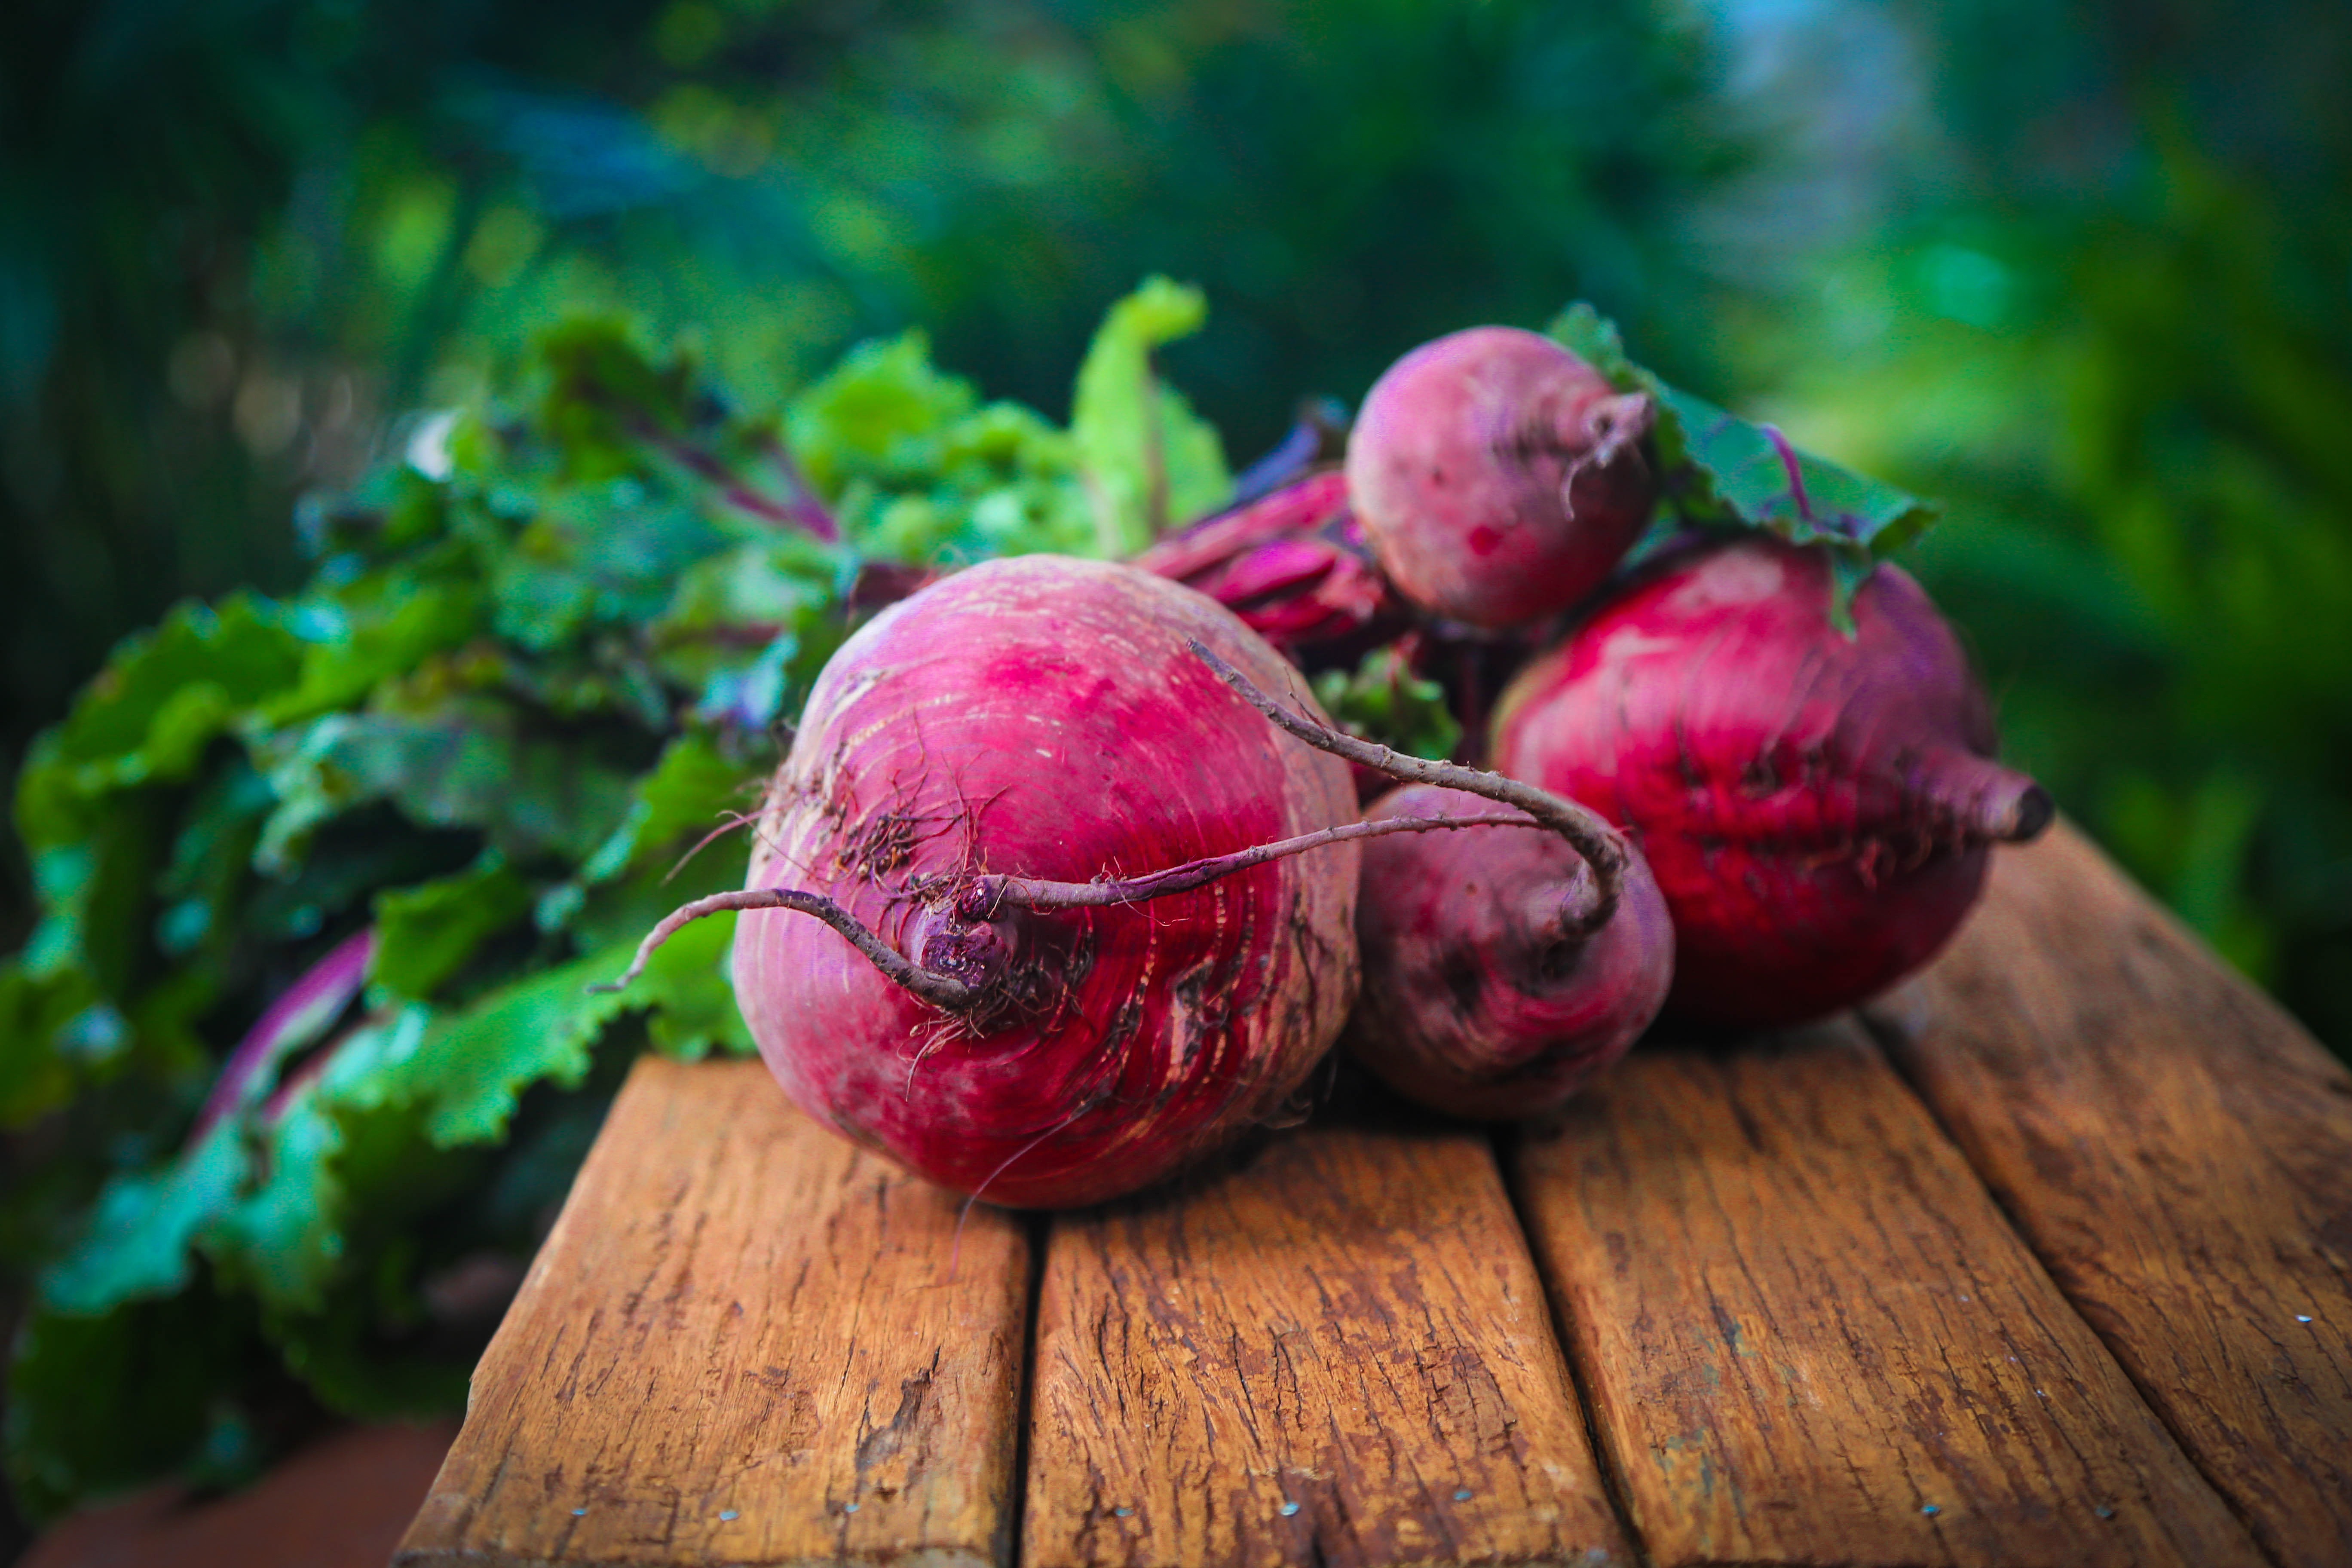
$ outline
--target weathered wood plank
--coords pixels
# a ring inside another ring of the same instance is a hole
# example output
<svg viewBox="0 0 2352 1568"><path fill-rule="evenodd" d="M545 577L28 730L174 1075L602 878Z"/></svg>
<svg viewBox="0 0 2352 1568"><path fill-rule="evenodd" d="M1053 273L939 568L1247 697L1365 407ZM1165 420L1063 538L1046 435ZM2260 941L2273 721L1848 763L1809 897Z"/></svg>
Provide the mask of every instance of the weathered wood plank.
<svg viewBox="0 0 2352 1568"><path fill-rule="evenodd" d="M2000 1216L1973 1174L1853 1021L1844 1021L1731 1049L1645 1046L1602 1080L1551 1137L1528 1139L1514 1157L1521 1200L1633 1524L1657 1568L1708 1563L2255 1564L2252 1544Z"/></svg>
<svg viewBox="0 0 2352 1568"><path fill-rule="evenodd" d="M2000 853L1986 905L1928 974L1871 1012L1893 1055L2009 1211L2045 1265L2189 1452L2281 1563L2311 1566L2352 1563L2352 1074L2141 894L2084 838L2062 825L2033 848Z"/></svg>
<svg viewBox="0 0 2352 1568"><path fill-rule="evenodd" d="M1030 1568L1155 1568L1160 1565L1623 1563L1631 1557L1605 1498L1539 1285L1486 1141L1467 1132L1410 1134L1326 1125L1281 1141L1244 1171L1202 1182L1177 1194L1055 1220L1048 1249L1039 1315L1023 1561Z"/></svg>
<svg viewBox="0 0 2352 1568"><path fill-rule="evenodd" d="M395 1561L406 1564L996 1563L1008 1558L1028 1268L1025 1232L1012 1215L975 1207L957 1237L958 1201L845 1143L792 1110L758 1063L681 1065L650 1059L635 1068L512 1309L475 1373L467 1421Z"/></svg>

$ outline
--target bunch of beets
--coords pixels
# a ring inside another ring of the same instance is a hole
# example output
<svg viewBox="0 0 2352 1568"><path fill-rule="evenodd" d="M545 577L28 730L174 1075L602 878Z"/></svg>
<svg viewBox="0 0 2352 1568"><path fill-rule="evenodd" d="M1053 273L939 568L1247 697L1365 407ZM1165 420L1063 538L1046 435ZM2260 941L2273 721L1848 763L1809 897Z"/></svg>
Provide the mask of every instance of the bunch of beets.
<svg viewBox="0 0 2352 1568"><path fill-rule="evenodd" d="M1718 1030L1786 1026L1846 1007L1924 963L1955 930L1982 887L1990 843L2032 837L2053 810L2032 781L1997 764L1990 707L1951 631L1912 580L1888 564L1843 582L1830 550L1748 531L1650 531L1661 472L1653 395L1622 389L1551 338L1485 327L1424 344L1375 384L1337 462L1311 439L1249 500L1119 564L1034 555L992 562L928 582L865 626L825 667L758 820L748 889L688 904L647 938L646 952L688 919L740 910L732 968L738 1003L776 1078L803 1108L936 1181L998 1203L1046 1207L1101 1201L1157 1181L1278 1113L1336 1042L1404 1095L1456 1116L1526 1119L1554 1110L1661 1016ZM1465 731L1459 761L1415 759L1335 728L1301 678L1384 647L1443 689Z"/></svg>

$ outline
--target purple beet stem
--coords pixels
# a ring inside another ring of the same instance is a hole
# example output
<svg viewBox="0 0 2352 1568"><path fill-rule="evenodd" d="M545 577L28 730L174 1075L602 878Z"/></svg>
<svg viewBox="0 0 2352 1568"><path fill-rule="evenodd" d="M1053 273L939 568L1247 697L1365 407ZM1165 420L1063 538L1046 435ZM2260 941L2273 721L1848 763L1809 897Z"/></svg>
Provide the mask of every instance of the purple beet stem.
<svg viewBox="0 0 2352 1568"><path fill-rule="evenodd" d="M323 1033L360 991L374 952L376 934L372 925L345 940L309 969L272 1003L230 1054L196 1120L191 1139L200 1138L215 1123L243 1102L248 1086L293 1051Z"/></svg>

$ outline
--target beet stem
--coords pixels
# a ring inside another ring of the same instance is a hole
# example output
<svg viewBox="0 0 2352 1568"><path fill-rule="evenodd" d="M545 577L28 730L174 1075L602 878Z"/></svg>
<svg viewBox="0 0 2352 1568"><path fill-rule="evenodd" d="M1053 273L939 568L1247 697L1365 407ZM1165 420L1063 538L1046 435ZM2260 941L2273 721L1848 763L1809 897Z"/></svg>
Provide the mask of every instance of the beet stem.
<svg viewBox="0 0 2352 1568"><path fill-rule="evenodd" d="M974 882L969 906L976 911L991 911L1006 905L1035 910L1126 904L1189 890L1255 866L1331 844L1392 834L1493 826L1538 829L1547 825L1519 816L1496 816L1449 817L1402 817L1349 823L1219 856L1208 857L1135 878L1076 883L988 875Z"/></svg>
<svg viewBox="0 0 2352 1568"><path fill-rule="evenodd" d="M1800 520L1809 523L1815 522L1798 454L1778 428L1769 424L1759 426L1775 449L1784 468Z"/></svg>
<svg viewBox="0 0 2352 1568"><path fill-rule="evenodd" d="M1601 818L1581 806L1517 780L1457 764L1412 757L1307 720L1281 706L1197 639L1187 639L1190 647L1229 687L1283 731L1312 746L1407 783L1428 784L1464 791L1523 810L1538 824L1560 834L1591 869L1598 886L1597 896L1571 934L1588 935L1608 922L1619 901L1628 848L1622 837Z"/></svg>
<svg viewBox="0 0 2352 1568"><path fill-rule="evenodd" d="M717 913L771 909L784 909L816 916L841 934L891 980L927 1003L949 1012L967 1010L978 998L978 990L952 977L920 967L887 945L845 910L821 896L783 888L720 892L687 903L662 919L642 941L627 970L615 981L589 986L591 993L607 994L623 990L642 973L654 952L679 929L696 920Z"/></svg>

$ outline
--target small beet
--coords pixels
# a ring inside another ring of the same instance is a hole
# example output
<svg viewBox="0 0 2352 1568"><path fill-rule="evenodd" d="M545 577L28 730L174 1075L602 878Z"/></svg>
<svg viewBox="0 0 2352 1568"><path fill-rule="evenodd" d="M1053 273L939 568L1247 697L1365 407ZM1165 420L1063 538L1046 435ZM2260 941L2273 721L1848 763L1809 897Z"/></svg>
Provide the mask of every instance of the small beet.
<svg viewBox="0 0 2352 1568"><path fill-rule="evenodd" d="M1991 709L1956 638L1917 584L1894 566L1879 565L1854 593L1851 638L1832 625L1832 565L1824 551L1753 536L1676 552L1640 573L1511 684L1497 710L1494 754L1501 770L1584 803L1627 829L1646 856L1675 921L1677 971L1667 1010L1675 1016L1727 1026L1771 1026L1822 1016L1875 994L1930 958L1956 929L1982 888L1990 842L2032 838L2052 816L2050 798L2032 779L1997 764Z"/></svg>
<svg viewBox="0 0 2352 1568"><path fill-rule="evenodd" d="M1365 845L1356 924L1364 971L1363 996L1344 1037L1349 1051L1394 1089L1425 1105L1457 1116L1488 1120L1532 1119L1549 1114L1629 1049L1662 1008L1674 973L1674 934L1663 897L1638 853L1627 857L1617 908L1597 929L1587 929L1595 889L1583 860L1553 835L1445 833L1375 839ZM1371 820L1492 813L1490 803L1460 791L1416 784L1391 791L1367 814Z"/></svg>
<svg viewBox="0 0 2352 1568"><path fill-rule="evenodd" d="M1523 330L1485 326L1450 334L1406 353L1374 384L1350 437L1346 462L1350 500L1381 566L1406 597L1439 615L1491 630L1517 626L1572 606L1604 580L1648 522L1656 489L1642 445L1654 412L1646 393L1618 394L1596 370L1556 342Z"/></svg>

